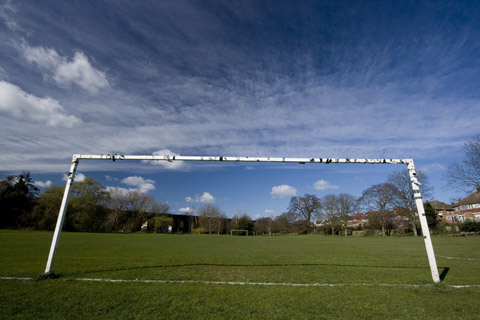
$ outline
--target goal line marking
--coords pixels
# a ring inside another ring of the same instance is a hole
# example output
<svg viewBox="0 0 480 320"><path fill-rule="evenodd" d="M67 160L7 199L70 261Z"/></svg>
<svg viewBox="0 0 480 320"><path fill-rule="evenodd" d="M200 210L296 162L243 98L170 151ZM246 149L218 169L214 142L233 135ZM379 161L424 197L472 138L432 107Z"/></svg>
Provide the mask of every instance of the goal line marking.
<svg viewBox="0 0 480 320"><path fill-rule="evenodd" d="M439 257L451 260L457 260L474 261L480 261L480 259L469 258L453 257L445 256L441 256L437 255L437 257Z"/></svg>
<svg viewBox="0 0 480 320"><path fill-rule="evenodd" d="M421 285L413 284L397 284L375 283L286 283L264 282L250 282L228 281L189 280L165 280L143 279L121 279L99 278L71 278L69 279L61 279L65 281L76 281L99 282L122 283L162 283L185 284L202 284L225 285L261 286L279 286L302 287L336 287L359 286L399 287L411 287L415 288L424 287L434 287L434 284L425 284ZM27 277L0 277L0 280L13 280L26 281L33 280L33 278ZM480 285L446 285L447 287L454 288L480 288Z"/></svg>

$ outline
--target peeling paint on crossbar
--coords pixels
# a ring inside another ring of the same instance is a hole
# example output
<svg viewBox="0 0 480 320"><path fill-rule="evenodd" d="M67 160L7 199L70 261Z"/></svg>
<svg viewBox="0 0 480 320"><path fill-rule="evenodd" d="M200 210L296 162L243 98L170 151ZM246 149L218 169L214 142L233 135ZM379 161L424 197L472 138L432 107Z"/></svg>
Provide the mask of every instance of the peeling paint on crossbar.
<svg viewBox="0 0 480 320"><path fill-rule="evenodd" d="M236 162L273 162L296 163L304 164L309 163L322 163L326 164L333 163L346 163L375 164L408 164L414 160L410 159L362 159L340 158L315 158L317 157L301 158L275 157L250 157L210 156L183 156L163 155L159 156L149 155L132 155L110 154L87 155L81 154L74 154L72 158L79 160L110 160L114 161L119 160L127 160L166 161L170 162L177 161L213 161Z"/></svg>
<svg viewBox="0 0 480 320"><path fill-rule="evenodd" d="M83 154L73 154L72 161L58 218L48 257L45 272L45 276L53 272L53 264L65 216L67 209L67 205L71 187L75 178L75 174L80 160L108 160L115 161L119 160L164 161L172 162L175 161L211 161L236 162L298 163L300 164L313 163L320 163L328 164L332 163L347 164L355 163L362 164L403 164L407 166L420 222L433 281L440 282L440 279L437 266L430 234L426 218L420 191L420 184L417 177L413 159L363 159L341 158L323 158L319 157L299 158L275 157L237 157L215 156L189 156L167 155L156 156L154 155L133 155L111 154L85 155Z"/></svg>

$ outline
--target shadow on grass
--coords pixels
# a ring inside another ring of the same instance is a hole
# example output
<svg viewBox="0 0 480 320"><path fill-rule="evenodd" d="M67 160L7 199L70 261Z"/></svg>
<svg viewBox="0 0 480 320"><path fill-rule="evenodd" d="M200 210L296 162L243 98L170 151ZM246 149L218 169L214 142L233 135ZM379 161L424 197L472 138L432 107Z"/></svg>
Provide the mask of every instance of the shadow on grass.
<svg viewBox="0 0 480 320"><path fill-rule="evenodd" d="M443 281L445 281L443 280L447 277L446 276L450 269L449 267L443 267L443 270L441 274L440 275L440 280Z"/></svg>
<svg viewBox="0 0 480 320"><path fill-rule="evenodd" d="M214 263L187 263L185 264L153 265L142 266L122 267L88 271L70 273L70 275L87 274L92 274L105 272L128 271L136 270L159 269L173 268L192 267L243 267L247 268L264 267L305 267L313 266L336 267L370 268L401 269L429 269L429 266L401 266L379 265L346 264L309 263L297 263L275 264L236 264ZM442 281L448 272L449 268L447 267L443 267L443 271L440 277Z"/></svg>

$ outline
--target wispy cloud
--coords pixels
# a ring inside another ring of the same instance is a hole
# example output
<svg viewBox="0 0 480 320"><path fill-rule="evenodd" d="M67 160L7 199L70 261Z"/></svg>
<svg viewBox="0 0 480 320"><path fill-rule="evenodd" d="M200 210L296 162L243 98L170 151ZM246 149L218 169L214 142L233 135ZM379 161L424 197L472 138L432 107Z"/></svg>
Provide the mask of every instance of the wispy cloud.
<svg viewBox="0 0 480 320"><path fill-rule="evenodd" d="M386 19L345 19L323 24L317 22L345 16L340 7L332 16L304 5L305 23L301 29L279 9L275 18L263 11L260 5L252 3L221 7L236 19L226 22L214 8L198 3L171 3L167 1L151 8L154 15L140 7L125 3L108 6L109 11L119 24L114 27L100 19L86 15L72 16L63 11L70 24L52 20L46 27L36 16L31 17L29 33L23 33L24 42L19 43L18 31L7 36L17 42L22 57L13 54L2 57L2 66L6 74L15 75L18 91L14 96L21 100L21 94L29 94L49 107L40 108L34 99L23 107L14 107L10 104L0 107L11 119L0 119L0 141L2 169L19 170L29 167L47 170L62 170L68 155L77 152L131 153L165 153L229 155L350 157L402 157L423 158L448 155L449 148L460 144L478 127L479 115L477 49L480 45L476 24L450 29L451 20L440 21L443 28L435 28L439 21L430 22L414 19L411 25L393 23L384 25ZM81 123L83 131L64 130L53 136L51 125ZM299 32L294 36L278 27L278 20ZM185 169L184 164L160 162L169 169ZM319 34L331 34L334 42L322 42ZM35 155L36 163L24 157L26 148ZM28 147L16 143L17 136L29 141ZM2 9L10 15L2 17L14 22L11 8ZM42 10L42 19L50 19L49 10L37 7ZM59 87L78 87L82 90L55 90ZM449 130L434 130L424 123L434 123L435 127ZM416 16L430 15L423 9ZM258 28L259 32L252 34L250 28ZM363 12L360 6L351 12ZM172 32L151 32L165 29ZM30 73L39 69L41 75ZM192 11L198 19L191 19ZM18 10L14 16L23 16Z"/></svg>
<svg viewBox="0 0 480 320"><path fill-rule="evenodd" d="M8 0L0 4L0 19L10 30L15 31L19 29L19 27L17 23L14 18L14 15L18 9L13 5L11 0Z"/></svg>
<svg viewBox="0 0 480 320"><path fill-rule="evenodd" d="M273 198L281 198L293 196L296 196L296 188L293 187L288 185L280 185L272 187L272 191L269 193L271 194Z"/></svg>
<svg viewBox="0 0 480 320"><path fill-rule="evenodd" d="M436 163L431 163L433 164L429 164L421 167L418 169L421 170L425 172L440 171L444 171L447 169L442 164Z"/></svg>

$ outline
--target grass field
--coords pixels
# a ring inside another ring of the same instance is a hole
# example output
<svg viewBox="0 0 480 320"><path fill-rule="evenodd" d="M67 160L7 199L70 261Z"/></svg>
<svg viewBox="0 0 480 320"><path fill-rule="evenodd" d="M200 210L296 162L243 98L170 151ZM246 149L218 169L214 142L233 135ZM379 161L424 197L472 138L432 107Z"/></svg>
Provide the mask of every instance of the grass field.
<svg viewBox="0 0 480 320"><path fill-rule="evenodd" d="M188 318L205 319L244 318L279 319L458 319L480 319L480 237L434 237L433 242L439 268L443 281L439 284L433 285L422 237L354 237L288 236L257 237L149 234L107 234L63 233L54 267L55 272L61 276L57 279L45 280L40 278L46 263L52 232L0 231L0 318L20 318L50 319L79 318L113 319L124 318L184 319ZM121 282L93 281L84 278L126 280Z"/></svg>

